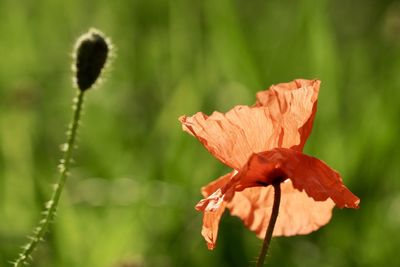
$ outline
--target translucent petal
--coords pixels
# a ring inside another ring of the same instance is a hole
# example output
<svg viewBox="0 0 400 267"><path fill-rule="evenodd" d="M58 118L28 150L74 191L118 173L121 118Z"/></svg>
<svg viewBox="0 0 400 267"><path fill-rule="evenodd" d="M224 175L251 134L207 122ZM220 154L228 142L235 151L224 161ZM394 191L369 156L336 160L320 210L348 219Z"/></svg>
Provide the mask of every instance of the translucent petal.
<svg viewBox="0 0 400 267"><path fill-rule="evenodd" d="M307 234L318 229L322 226L328 223L332 215L332 210L335 205L331 199L324 201L316 201L311 198L305 193L294 189L290 180L281 183L281 192L282 192L278 218L274 229L273 236L289 236L303 234ZM263 238L269 222L271 214L274 196L273 187L269 186L267 187L257 187L245 189L244 191L236 192L232 200L227 205L232 215L237 216L242 219L244 223L248 228L256 233L258 237Z"/></svg>
<svg viewBox="0 0 400 267"><path fill-rule="evenodd" d="M297 150L301 150L311 131L312 125L316 110L316 105L320 81L295 80L295 82L272 86L269 90L257 93L257 103L253 107L237 106L226 113L214 112L210 117L200 112L190 117L184 116L180 117L183 129L197 138L211 154L227 165L235 169L240 169L252 154L272 149L276 147L292 148Z"/></svg>

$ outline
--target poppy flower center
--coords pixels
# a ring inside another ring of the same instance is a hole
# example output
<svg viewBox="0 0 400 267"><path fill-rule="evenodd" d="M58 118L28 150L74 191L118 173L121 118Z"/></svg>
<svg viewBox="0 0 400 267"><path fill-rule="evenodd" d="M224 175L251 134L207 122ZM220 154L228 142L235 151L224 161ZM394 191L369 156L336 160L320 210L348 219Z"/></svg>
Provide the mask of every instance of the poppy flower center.
<svg viewBox="0 0 400 267"><path fill-rule="evenodd" d="M279 167L277 167L267 173L266 174L264 179L262 180L258 180L256 183L261 186L267 186L277 184L279 184L283 182L290 177Z"/></svg>

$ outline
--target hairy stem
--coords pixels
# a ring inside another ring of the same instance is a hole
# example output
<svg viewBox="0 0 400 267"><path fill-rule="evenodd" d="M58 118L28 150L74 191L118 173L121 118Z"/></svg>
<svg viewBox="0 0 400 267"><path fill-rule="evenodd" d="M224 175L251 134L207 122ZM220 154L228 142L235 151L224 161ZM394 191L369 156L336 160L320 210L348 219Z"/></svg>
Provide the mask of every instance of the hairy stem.
<svg viewBox="0 0 400 267"><path fill-rule="evenodd" d="M268 226L263 243L257 262L256 266L258 267L262 267L264 265L264 261L269 247L272 235L274 228L278 215L281 196L281 192L280 183L275 183L277 184L273 184L274 190L274 199L272 211L270 219Z"/></svg>
<svg viewBox="0 0 400 267"><path fill-rule="evenodd" d="M67 142L63 147L64 154L59 166L60 175L57 183L55 184L53 193L51 199L47 203L44 211L43 216L30 239L29 243L24 246L22 251L19 255L17 260L13 263L15 267L19 267L24 265L31 259L31 255L38 244L42 240L55 216L62 191L67 178L72 158L72 154L74 147L80 120L84 97L84 91L78 90L78 94L74 99L74 103L73 107L74 111L72 122L69 127L67 135Z"/></svg>

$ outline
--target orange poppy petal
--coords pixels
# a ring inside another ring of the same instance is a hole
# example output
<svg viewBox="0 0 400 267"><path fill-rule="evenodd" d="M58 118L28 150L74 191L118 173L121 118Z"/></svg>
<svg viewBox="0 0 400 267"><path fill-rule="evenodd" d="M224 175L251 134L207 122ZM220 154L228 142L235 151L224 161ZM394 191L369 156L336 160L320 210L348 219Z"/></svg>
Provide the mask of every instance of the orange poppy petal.
<svg viewBox="0 0 400 267"><path fill-rule="evenodd" d="M298 129L301 139L300 144L296 147L291 147L301 152L307 139L311 132L316 111L318 95L321 81L317 80L312 80L298 79L288 83L283 83L276 85L272 85L268 90L262 91L257 93L257 99L256 106L266 106L270 108L272 116L275 120L288 121L295 120L299 126L304 125Z"/></svg>
<svg viewBox="0 0 400 267"><path fill-rule="evenodd" d="M222 204L217 210L213 211L204 211L203 220L203 224L201 232L202 236L203 236L207 243L207 247L211 250L215 248L218 233L219 225L220 220L224 212L226 207L226 203L222 203Z"/></svg>
<svg viewBox="0 0 400 267"><path fill-rule="evenodd" d="M219 222L226 207L226 204L223 200L223 195L221 194L221 190L230 180L235 171L233 171L225 175L210 183L202 188L202 195L207 198L202 200L196 205L196 209L203 212L203 224L202 228L201 233L205 240L206 240L208 249L214 249L216 243L218 232Z"/></svg>
<svg viewBox="0 0 400 267"><path fill-rule="evenodd" d="M253 108L245 106L238 106L224 114L215 112L209 117L202 113L198 113L191 117L182 116L180 119L183 125L183 129L193 135L206 147L208 151L225 164L235 169L238 169L247 162L248 158L252 153L263 151L265 147L274 147L278 145L279 135L269 117L268 109L264 108Z"/></svg>
<svg viewBox="0 0 400 267"><path fill-rule="evenodd" d="M204 197L208 197L220 188L224 187L237 172L238 171L233 171L223 176L222 176L206 185L201 188L201 192Z"/></svg>
<svg viewBox="0 0 400 267"><path fill-rule="evenodd" d="M324 201L316 201L311 198L305 193L294 189L290 179L281 184L281 192L282 192L278 218L274 229L273 236L289 236L301 234L307 234L318 229L322 226L328 223L332 215L332 210L335 205L331 199ZM232 200L227 203L228 208L232 214L242 219L244 223L248 228L256 233L259 238L264 238L265 233L270 219L274 196L273 188L269 186L267 187L260 187L248 188L240 192L236 192Z"/></svg>
<svg viewBox="0 0 400 267"><path fill-rule="evenodd" d="M319 81L309 81L304 83L292 82L293 86L272 86L270 90L258 93L256 105L252 107L242 106L237 106L225 114L215 111L210 117L200 112L191 117L183 116L179 118L185 131L193 135L205 146L208 151L225 164L235 169L240 169L252 154L280 147L291 148L301 150L310 132L315 113L319 86Z"/></svg>
<svg viewBox="0 0 400 267"><path fill-rule="evenodd" d="M247 188L243 191L236 192L232 194L233 183L223 178L229 177L229 174L222 177L209 185L213 187L218 183L222 188L217 188L215 192L199 202L196 209L203 212L203 225L201 233L206 241L209 249L215 248L217 238L219 222L226 207L230 210L231 214L239 217L249 229L255 232L259 238L263 238L269 222L271 214L274 196L272 186ZM278 217L273 234L275 236L289 236L301 234L307 234L318 229L329 222L332 214L332 210L335 204L330 198L325 201L316 201L303 192L294 189L291 181L287 180L281 184L282 197Z"/></svg>
<svg viewBox="0 0 400 267"><path fill-rule="evenodd" d="M281 148L276 148L272 150L252 155L244 168L235 177L236 182L235 189L237 191L243 190L248 187L264 185L269 185L280 180L288 178L293 182L293 186L300 191L304 191L316 201L323 201L330 198L341 208L345 207L350 208L358 208L360 200L345 187L339 174L323 162L315 158L291 149Z"/></svg>

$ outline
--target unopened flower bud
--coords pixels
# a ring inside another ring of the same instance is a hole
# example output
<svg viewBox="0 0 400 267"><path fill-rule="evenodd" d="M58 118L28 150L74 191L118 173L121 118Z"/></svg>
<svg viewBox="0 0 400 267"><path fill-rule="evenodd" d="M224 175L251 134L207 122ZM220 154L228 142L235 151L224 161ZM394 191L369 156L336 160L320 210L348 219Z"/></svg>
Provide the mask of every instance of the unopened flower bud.
<svg viewBox="0 0 400 267"><path fill-rule="evenodd" d="M104 35L104 34L99 31L94 29L90 29L87 33L83 34L77 41L75 45L74 58L75 59L73 69L74 67L75 75L74 79L78 88L83 91L90 89L97 80L101 74L105 66L110 53L111 45L110 43Z"/></svg>

